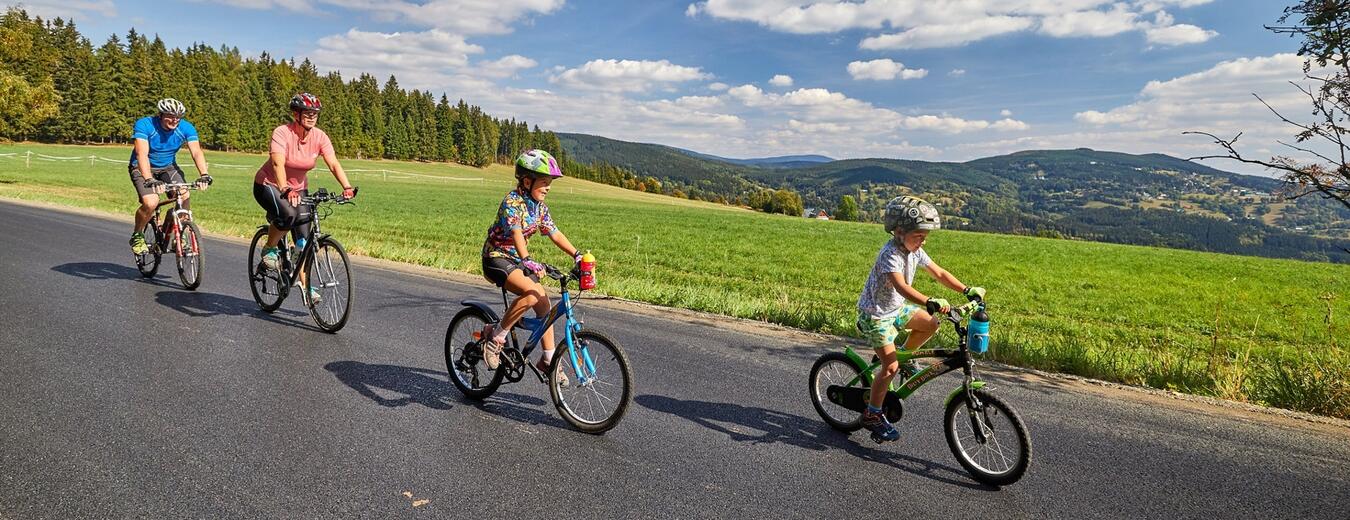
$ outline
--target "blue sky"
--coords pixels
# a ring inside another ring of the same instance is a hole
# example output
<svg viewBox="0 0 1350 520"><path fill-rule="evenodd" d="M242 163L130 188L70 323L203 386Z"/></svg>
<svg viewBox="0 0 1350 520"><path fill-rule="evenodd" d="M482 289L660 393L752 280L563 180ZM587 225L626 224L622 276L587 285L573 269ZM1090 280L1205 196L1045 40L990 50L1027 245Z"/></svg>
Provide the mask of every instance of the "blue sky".
<svg viewBox="0 0 1350 520"><path fill-rule="evenodd" d="M833 156L961 160L1025 149L1080 147L1189 156L1215 151L1203 138L1180 136L1182 130L1205 130L1223 134L1245 131L1246 150L1259 155L1272 153L1275 139L1289 136L1250 96L1255 91L1278 107L1301 113L1297 92L1286 82L1301 78L1295 40L1262 29L1277 19L1285 2L1265 0L710 0L706 1L446 0L224 0L213 2L151 2L135 0L27 0L30 12L72 18L96 44L131 27L160 36L171 46L227 43L251 54L312 58L321 69L396 75L402 85L463 98L500 117L518 117L556 130L595 133L618 139L662 143L730 157L817 153Z"/></svg>

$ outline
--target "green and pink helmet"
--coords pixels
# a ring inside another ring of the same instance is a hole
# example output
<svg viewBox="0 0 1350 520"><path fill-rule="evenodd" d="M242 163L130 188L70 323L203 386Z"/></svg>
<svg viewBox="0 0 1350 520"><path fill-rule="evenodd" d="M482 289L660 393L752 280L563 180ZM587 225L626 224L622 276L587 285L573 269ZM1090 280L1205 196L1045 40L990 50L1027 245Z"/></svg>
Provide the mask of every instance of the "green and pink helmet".
<svg viewBox="0 0 1350 520"><path fill-rule="evenodd" d="M548 152L536 149L523 151L515 162L515 175L518 180L524 179L525 177L536 178L546 177L557 178L564 176L555 158Z"/></svg>

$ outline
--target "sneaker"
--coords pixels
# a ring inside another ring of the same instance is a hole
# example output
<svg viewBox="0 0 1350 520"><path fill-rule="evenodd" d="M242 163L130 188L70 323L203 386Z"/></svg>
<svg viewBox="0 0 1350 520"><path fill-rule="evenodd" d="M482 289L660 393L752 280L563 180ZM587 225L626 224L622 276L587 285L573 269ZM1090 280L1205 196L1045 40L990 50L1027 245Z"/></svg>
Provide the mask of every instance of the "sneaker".
<svg viewBox="0 0 1350 520"><path fill-rule="evenodd" d="M900 365L900 374L902 377L901 381L905 381L916 375L923 370L915 361L911 360Z"/></svg>
<svg viewBox="0 0 1350 520"><path fill-rule="evenodd" d="M560 387L566 387L570 384L570 380L567 375L565 370L560 370L558 373L558 381ZM549 373L549 366L542 358L537 362L535 366L538 370L547 376L552 374Z"/></svg>
<svg viewBox="0 0 1350 520"><path fill-rule="evenodd" d="M279 258L279 249L276 247L265 247L263 250L261 261L264 267L270 270L278 270L280 265Z"/></svg>
<svg viewBox="0 0 1350 520"><path fill-rule="evenodd" d="M322 296L313 286L308 289L310 301L314 304L319 304L322 300Z"/></svg>
<svg viewBox="0 0 1350 520"><path fill-rule="evenodd" d="M482 357L484 362L488 369L493 370L497 369L500 364L500 356L502 352L504 343L498 343L493 340L495 333L495 327L491 324L486 324L481 333Z"/></svg>
<svg viewBox="0 0 1350 520"><path fill-rule="evenodd" d="M134 255L144 255L149 253L149 248L144 236L143 233L137 232L132 234L129 244Z"/></svg>
<svg viewBox="0 0 1350 520"><path fill-rule="evenodd" d="M874 413L869 410L865 412L862 417L862 425L870 431L872 440L878 443L894 441L899 438L899 432L886 418L883 413Z"/></svg>

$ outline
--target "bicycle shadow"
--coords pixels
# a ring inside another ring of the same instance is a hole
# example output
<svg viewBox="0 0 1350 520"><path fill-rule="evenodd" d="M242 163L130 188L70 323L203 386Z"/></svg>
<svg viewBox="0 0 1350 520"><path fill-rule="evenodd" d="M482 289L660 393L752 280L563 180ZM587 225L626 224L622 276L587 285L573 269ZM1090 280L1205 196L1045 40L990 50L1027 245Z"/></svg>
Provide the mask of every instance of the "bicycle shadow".
<svg viewBox="0 0 1350 520"><path fill-rule="evenodd" d="M158 274L153 278L146 278L134 267L126 265L103 262L75 262L55 266L50 269L64 274L90 280L127 280L173 288L174 284L167 281L168 277L161 279Z"/></svg>
<svg viewBox="0 0 1350 520"><path fill-rule="evenodd" d="M450 410L453 403L469 405L497 416L532 425L564 426L561 420L548 413L537 410L547 402L535 397L499 391L488 399L480 401L468 399L448 380L448 372L412 367L382 364L369 364L356 361L336 361L323 366L344 384L381 406L396 407L417 404L440 410ZM377 389L404 397L388 398L376 393Z"/></svg>
<svg viewBox="0 0 1350 520"><path fill-rule="evenodd" d="M272 313L263 312L253 300L240 298L216 293L176 291L159 291L155 297L157 303L191 317L240 316L253 317L275 323L296 326L307 326L305 322L285 318L279 315L298 316L306 316L307 313L286 309L278 309Z"/></svg>
<svg viewBox="0 0 1350 520"><path fill-rule="evenodd" d="M725 434L734 441L756 444L780 443L814 451L841 449L866 461L883 464L908 473L948 484L976 490L997 490L997 487L983 485L969 480L967 473L951 466L909 456L893 451L870 448L850 438L848 434L835 431L822 421L809 419L780 411L734 404L679 399L656 395L645 395L635 398L636 403L649 409L683 418L709 429Z"/></svg>

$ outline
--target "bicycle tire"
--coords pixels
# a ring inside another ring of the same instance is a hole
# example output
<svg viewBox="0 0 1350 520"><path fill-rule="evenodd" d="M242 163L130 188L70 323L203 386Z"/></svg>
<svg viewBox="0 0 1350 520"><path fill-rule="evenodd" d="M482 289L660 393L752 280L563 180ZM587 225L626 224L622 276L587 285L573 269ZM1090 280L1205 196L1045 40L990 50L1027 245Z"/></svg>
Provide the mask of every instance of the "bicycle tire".
<svg viewBox="0 0 1350 520"><path fill-rule="evenodd" d="M983 407L983 411L977 415L989 438L985 443L979 443L974 434L967 393L963 391L958 393L947 406L944 415L944 429L947 442L957 460L972 476L976 481L993 486L1009 485L1019 480L1028 468L1032 458L1032 445L1029 435L1019 414L1009 405L996 395L982 389L972 391ZM1002 439L989 423L994 415L1001 415L1011 427L1013 435L1020 449L1010 457L1004 451ZM984 445L974 455L965 453L964 445L968 443ZM1004 467L988 468L995 460L1000 460ZM961 411L967 412L964 419L957 418ZM987 450L989 455L983 459L979 455ZM962 431L968 432L963 438Z"/></svg>
<svg viewBox="0 0 1350 520"><path fill-rule="evenodd" d="M255 235L251 242L248 257L248 277L251 291L254 299L263 311L271 313L279 308L287 296L289 289L289 279L284 272L266 269L261 262L261 252L267 240L268 228L262 227ZM269 282L272 287L269 291Z"/></svg>
<svg viewBox="0 0 1350 520"><path fill-rule="evenodd" d="M160 264L162 255L158 247L155 224L153 219L147 222L142 231L142 233L147 243L148 252L141 255L136 255L136 262L138 270L144 278L150 278L154 277Z"/></svg>
<svg viewBox="0 0 1350 520"><path fill-rule="evenodd" d="M496 392L501 383L506 372L506 364L500 364L496 370L489 370L482 361L480 344L473 338L472 333L480 331L487 324L492 322L486 314L474 307L466 307L453 318L448 326L445 341L445 356L448 375L453 385L468 398L481 401Z"/></svg>
<svg viewBox="0 0 1350 520"><path fill-rule="evenodd" d="M177 266L180 280L187 290L196 290L200 285L202 280L204 265L204 254L201 245L199 228L193 221L182 221L179 238L175 248Z"/></svg>
<svg viewBox="0 0 1350 520"><path fill-rule="evenodd" d="M840 352L829 352L818 358L811 368L809 378L809 391L813 406L824 421L836 430L851 433L862 428L862 414L829 401L824 391L830 386L837 384L841 385L854 378L858 378L857 386L862 386L861 371L846 355ZM839 418L830 412L832 410L838 411ZM822 381L822 374L825 374L827 381Z"/></svg>
<svg viewBox="0 0 1350 520"><path fill-rule="evenodd" d="M354 295L354 284L348 255L340 243L330 237L323 237L318 240L311 254L305 259L308 285L317 289L322 299L316 303L310 298L308 288L303 290L306 303L314 320L321 330L330 333L335 333L342 329L349 319ZM335 268L334 261L341 262L341 269Z"/></svg>
<svg viewBox="0 0 1350 520"><path fill-rule="evenodd" d="M549 385L551 397L560 416L573 427L583 432L598 435L613 429L623 418L631 401L633 390L633 378L626 356L618 342L598 332L591 330L582 330L575 335L574 340L585 347L584 352L591 354L593 371L588 368L584 370L589 380L581 382L571 359L571 354L565 342L558 347L549 373ZM619 385L617 398L602 396L602 390L611 384L609 377L617 377ZM601 413L596 417L581 417L582 401L581 396L585 396L586 410L593 412L599 407ZM566 388L559 384L561 378L557 376L565 370L570 380ZM596 345L609 352L609 359L595 350ZM564 392L577 394L577 398L569 399Z"/></svg>

